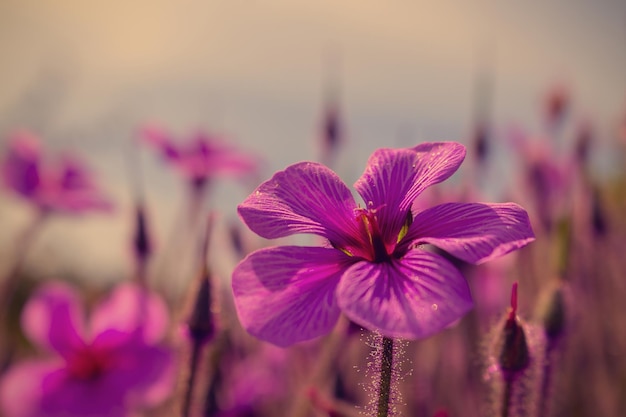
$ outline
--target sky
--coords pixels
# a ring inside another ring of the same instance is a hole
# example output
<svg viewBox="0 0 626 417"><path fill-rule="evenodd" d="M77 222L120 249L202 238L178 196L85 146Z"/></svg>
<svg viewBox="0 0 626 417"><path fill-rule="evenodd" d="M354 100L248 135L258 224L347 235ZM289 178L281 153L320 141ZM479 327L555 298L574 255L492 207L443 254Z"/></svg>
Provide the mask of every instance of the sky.
<svg viewBox="0 0 626 417"><path fill-rule="evenodd" d="M542 134L541 99L550 87L561 82L573 92L572 119L592 119L598 126L600 149L609 154L612 128L626 110L626 4L623 0L519 2L487 1L292 1L280 0L87 2L76 0L0 0L0 147L6 143L12 130L32 129L53 152L68 148L90 162L119 208L112 216L93 215L80 219L59 219L47 227L33 247L32 260L48 258L46 273L62 272L60 265L72 265L78 273L113 280L128 270L128 240L131 224L132 190L128 157L141 125L154 121L183 136L200 128L225 134L237 144L260 154L266 162L265 176L299 160L314 159L322 107L329 84L338 88L348 141L335 168L348 185L359 177L372 150L385 146L407 146L425 140L454 140L467 143L475 110L477 78L489 77L493 87L491 114L500 136L512 126L523 126L532 134ZM181 181L148 150L140 151L145 190L156 235L165 241L184 199ZM4 193L0 195L0 256L10 257L10 243L27 224L30 213L22 202ZM251 190L226 181L207 204L219 211L224 219L235 218L234 207ZM500 189L506 189L510 173L496 171ZM500 153L499 167L504 171L510 157ZM600 157L599 172L612 161Z"/></svg>

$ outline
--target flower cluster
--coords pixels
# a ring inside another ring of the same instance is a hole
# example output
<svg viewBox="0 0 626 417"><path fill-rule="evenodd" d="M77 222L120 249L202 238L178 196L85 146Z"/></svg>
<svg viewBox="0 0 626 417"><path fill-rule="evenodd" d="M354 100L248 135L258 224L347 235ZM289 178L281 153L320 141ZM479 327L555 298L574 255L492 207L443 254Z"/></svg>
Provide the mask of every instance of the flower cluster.
<svg viewBox="0 0 626 417"><path fill-rule="evenodd" d="M44 162L39 140L33 135L27 132L18 132L11 137L8 150L0 167L3 185L27 200L43 211L51 211L65 213L79 213L91 210L107 210L111 209L111 204L94 181L90 173L81 161L75 157L64 155L58 165L51 165Z"/></svg>

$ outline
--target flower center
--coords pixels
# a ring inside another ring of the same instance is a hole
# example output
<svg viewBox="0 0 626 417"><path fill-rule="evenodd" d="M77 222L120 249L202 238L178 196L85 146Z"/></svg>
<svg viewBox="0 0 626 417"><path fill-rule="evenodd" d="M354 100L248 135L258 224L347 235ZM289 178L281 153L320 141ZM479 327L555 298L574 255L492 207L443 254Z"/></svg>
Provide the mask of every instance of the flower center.
<svg viewBox="0 0 626 417"><path fill-rule="evenodd" d="M365 257L369 260L376 263L383 262L390 259L390 254L393 248L388 248L384 240L378 223L378 219L376 215L376 209L358 209L356 213L356 218L362 233L366 237L367 247L365 250Z"/></svg>
<svg viewBox="0 0 626 417"><path fill-rule="evenodd" d="M67 369L70 375L75 378L81 380L93 380L99 378L106 370L110 368L111 363L111 359L107 353L96 349L92 346L88 345L74 352L72 356L67 359Z"/></svg>
<svg viewBox="0 0 626 417"><path fill-rule="evenodd" d="M372 208L372 202L369 203L370 208L363 208L359 207L355 209L355 219L359 234L351 236L348 243L343 246L330 242L333 247L340 250L349 256L362 258L371 262L378 263L390 261L396 259L402 258L408 249L408 245L398 245L407 234L410 226L413 220L412 214L409 210L405 221L401 228L395 233L391 234L387 233L386 239L381 229L378 217L378 208Z"/></svg>

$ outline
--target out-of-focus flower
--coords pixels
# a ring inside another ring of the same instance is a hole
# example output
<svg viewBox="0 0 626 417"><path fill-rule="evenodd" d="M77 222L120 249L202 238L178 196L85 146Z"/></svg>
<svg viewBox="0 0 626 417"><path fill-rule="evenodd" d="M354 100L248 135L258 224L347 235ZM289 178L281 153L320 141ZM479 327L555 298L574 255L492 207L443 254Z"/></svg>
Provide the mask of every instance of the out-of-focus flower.
<svg viewBox="0 0 626 417"><path fill-rule="evenodd" d="M223 403L220 407L224 410L219 413L219 417L233 417L253 415L255 409L284 400L290 387L287 376L288 365L286 351L269 345L265 345L245 358L229 364L228 371L224 372L225 380Z"/></svg>
<svg viewBox="0 0 626 417"><path fill-rule="evenodd" d="M541 138L533 139L522 130L514 129L509 137L510 143L515 153L520 156L521 162L524 164L522 168L521 190L531 207L531 217L539 221L545 230L550 231L560 211L565 203L565 198L571 185L576 168L571 159L559 160L547 138Z"/></svg>
<svg viewBox="0 0 626 417"><path fill-rule="evenodd" d="M460 143L424 143L408 149L379 149L370 157L366 170L354 186L365 201L365 207L358 207L350 190L333 171L318 163L304 162L290 166L259 186L238 208L239 215L252 231L265 238L277 238L299 233L309 233L325 237L329 244L324 247L305 247L289 246L265 248L248 255L234 270L232 284L239 318L248 331L261 339L284 346L329 333L342 312L359 325L378 331L386 336L418 339L434 334L463 316L473 305L467 283L458 270L445 258L424 248L424 244L431 244L468 263L480 263L502 255L525 245L534 239L527 213L516 204L446 203L413 213L411 209L414 200L423 190L448 178L458 169L467 152Z"/></svg>
<svg viewBox="0 0 626 417"><path fill-rule="evenodd" d="M82 309L72 288L60 283L50 283L41 288L26 304L22 317L22 328L31 341L52 354L50 358L26 360L13 366L0 381L0 404L6 417L72 417L110 417L130 415L134 409L157 405L170 394L174 380L174 363L172 351L158 344L166 329L168 317L163 300L132 285L123 285L116 288L110 298L95 308L88 326L84 322Z"/></svg>
<svg viewBox="0 0 626 417"><path fill-rule="evenodd" d="M163 130L155 127L151 126L142 129L140 133L142 140L157 149L168 162L193 184L197 186L202 186L208 181L215 177L223 175L239 178L256 174L259 169L260 161L256 156L243 152L219 138L204 132L199 132L194 135L185 143L179 144L170 134Z"/></svg>
<svg viewBox="0 0 626 417"><path fill-rule="evenodd" d="M10 141L8 150L0 165L3 185L32 203L43 211L78 213L91 210L107 210L111 208L111 204L105 197L94 181L92 175L78 159L65 155L58 164L54 165L43 164L40 143L35 136L27 132L18 132L13 135Z"/></svg>

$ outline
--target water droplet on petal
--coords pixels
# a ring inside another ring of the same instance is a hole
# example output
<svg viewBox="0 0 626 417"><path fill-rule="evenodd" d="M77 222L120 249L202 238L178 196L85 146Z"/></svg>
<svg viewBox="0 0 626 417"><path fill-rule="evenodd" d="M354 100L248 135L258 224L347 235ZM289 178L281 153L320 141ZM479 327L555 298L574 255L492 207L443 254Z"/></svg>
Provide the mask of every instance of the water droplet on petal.
<svg viewBox="0 0 626 417"><path fill-rule="evenodd" d="M433 311L437 311L438 309L438 305L436 304L432 304L431 308Z"/></svg>

